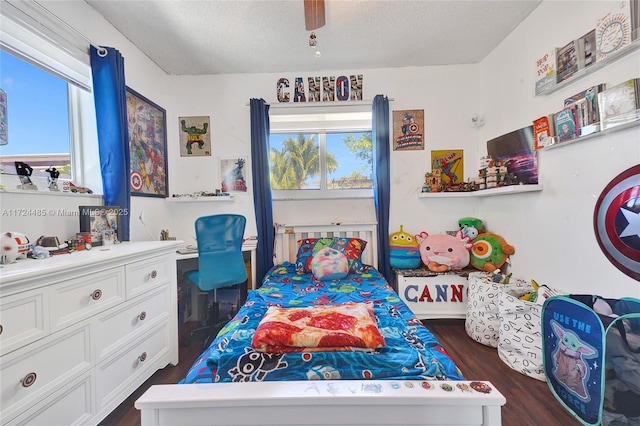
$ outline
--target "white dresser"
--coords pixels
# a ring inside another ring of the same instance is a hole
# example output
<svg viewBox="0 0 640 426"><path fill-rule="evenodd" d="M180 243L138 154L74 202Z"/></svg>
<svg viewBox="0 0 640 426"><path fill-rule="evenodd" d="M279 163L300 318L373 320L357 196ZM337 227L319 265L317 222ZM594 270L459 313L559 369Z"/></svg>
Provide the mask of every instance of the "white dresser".
<svg viewBox="0 0 640 426"><path fill-rule="evenodd" d="M179 241L129 242L37 260L23 259L0 268L0 419L2 425L28 424L53 426L58 425L97 424L103 419L157 370L178 362L176 251Z"/></svg>

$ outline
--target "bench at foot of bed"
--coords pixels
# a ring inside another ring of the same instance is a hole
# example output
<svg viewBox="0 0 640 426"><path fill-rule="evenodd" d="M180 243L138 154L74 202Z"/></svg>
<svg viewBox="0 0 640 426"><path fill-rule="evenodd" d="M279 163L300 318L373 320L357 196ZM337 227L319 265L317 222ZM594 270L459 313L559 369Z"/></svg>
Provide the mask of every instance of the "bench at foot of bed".
<svg viewBox="0 0 640 426"><path fill-rule="evenodd" d="M135 406L141 413L141 425L262 425L495 425L501 425L501 407L507 400L489 381L449 381L387 380L374 381L345 380L338 381L249 382L181 385L156 385L151 387L136 401Z"/></svg>

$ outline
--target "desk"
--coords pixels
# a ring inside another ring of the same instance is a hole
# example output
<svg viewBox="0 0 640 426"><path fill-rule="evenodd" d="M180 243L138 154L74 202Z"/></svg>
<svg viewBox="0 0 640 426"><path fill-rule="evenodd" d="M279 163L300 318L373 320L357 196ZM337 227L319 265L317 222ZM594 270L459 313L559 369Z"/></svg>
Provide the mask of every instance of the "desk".
<svg viewBox="0 0 640 426"><path fill-rule="evenodd" d="M256 255L257 251L257 240L248 240L243 242L242 249L243 252L250 252L251 260L251 288L252 290L257 288L257 273L256 269L257 263ZM182 260L193 259L198 257L198 252L194 250L194 252L183 254L176 252L176 259L178 262Z"/></svg>

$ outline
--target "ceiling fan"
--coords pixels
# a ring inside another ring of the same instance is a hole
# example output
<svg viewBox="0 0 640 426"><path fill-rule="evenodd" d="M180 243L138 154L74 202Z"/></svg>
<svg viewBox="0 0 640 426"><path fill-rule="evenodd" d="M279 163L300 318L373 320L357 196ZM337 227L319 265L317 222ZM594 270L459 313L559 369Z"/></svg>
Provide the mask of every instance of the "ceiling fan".
<svg viewBox="0 0 640 426"><path fill-rule="evenodd" d="M306 30L311 31L315 30L324 26L325 24L325 4L324 0L304 0L305 24Z"/></svg>

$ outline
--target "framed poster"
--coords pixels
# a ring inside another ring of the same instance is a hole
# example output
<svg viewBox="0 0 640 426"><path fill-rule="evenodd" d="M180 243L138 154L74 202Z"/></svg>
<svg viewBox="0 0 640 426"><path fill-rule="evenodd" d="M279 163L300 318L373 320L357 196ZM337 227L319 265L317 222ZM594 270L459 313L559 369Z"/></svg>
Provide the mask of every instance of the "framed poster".
<svg viewBox="0 0 640 426"><path fill-rule="evenodd" d="M128 87L126 87L126 94L129 143L130 149L130 177L131 195L168 198L167 151L166 128L166 111L162 108Z"/></svg>
<svg viewBox="0 0 640 426"><path fill-rule="evenodd" d="M91 246L99 246L105 243L105 239L116 239L121 240L120 216L125 214L124 210L117 206L79 206L80 233L91 233Z"/></svg>
<svg viewBox="0 0 640 426"><path fill-rule="evenodd" d="M403 110L401 111L393 111L393 151L414 150L424 150L424 110Z"/></svg>
<svg viewBox="0 0 640 426"><path fill-rule="evenodd" d="M193 117L179 117L179 128L180 154L182 157L201 156L210 156L211 154L210 120L209 116L197 116Z"/></svg>
<svg viewBox="0 0 640 426"><path fill-rule="evenodd" d="M231 159L220 159L221 187L221 192L247 192L246 180L244 176L244 167L246 163L246 159L242 158L233 158Z"/></svg>
<svg viewBox="0 0 640 426"><path fill-rule="evenodd" d="M451 150L432 150L431 153L432 171L440 169L442 182L447 186L460 184L464 182L464 163L463 150L461 149L455 149Z"/></svg>

